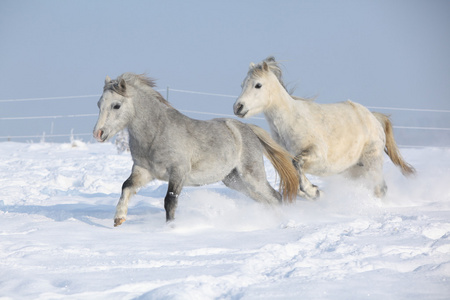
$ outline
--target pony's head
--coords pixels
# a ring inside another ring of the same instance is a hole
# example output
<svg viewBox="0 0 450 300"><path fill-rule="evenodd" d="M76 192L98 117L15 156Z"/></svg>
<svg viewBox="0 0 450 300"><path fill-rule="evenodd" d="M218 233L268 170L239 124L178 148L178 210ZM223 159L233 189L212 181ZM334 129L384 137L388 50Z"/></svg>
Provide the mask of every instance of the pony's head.
<svg viewBox="0 0 450 300"><path fill-rule="evenodd" d="M129 88L126 78L122 75L115 80L111 80L109 76L106 77L103 93L98 102L99 112L99 116L96 124L94 128L94 136L99 142L103 142L114 136L118 132L122 130L127 126L134 115L134 108L131 100Z"/></svg>
<svg viewBox="0 0 450 300"><path fill-rule="evenodd" d="M270 96L274 94L274 89L283 88L285 91L284 85L281 79L281 70L274 57L267 57L265 60L258 64L251 63L249 69L248 73L242 84L242 91L240 95L233 106L235 115L243 118L252 116L265 111L272 104L273 98Z"/></svg>

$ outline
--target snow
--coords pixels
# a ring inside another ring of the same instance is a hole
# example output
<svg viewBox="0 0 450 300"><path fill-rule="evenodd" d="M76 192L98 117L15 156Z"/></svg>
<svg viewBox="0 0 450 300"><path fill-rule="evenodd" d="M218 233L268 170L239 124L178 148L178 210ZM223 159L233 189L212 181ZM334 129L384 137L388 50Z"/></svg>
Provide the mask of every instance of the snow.
<svg viewBox="0 0 450 300"><path fill-rule="evenodd" d="M450 148L402 149L403 156L419 170L416 177L407 180L386 157L385 174L389 188L387 197L382 200L374 198L361 182L351 182L338 176L324 179L310 176L313 182L323 188L325 196L316 202L299 199L293 204L271 209L219 184L197 187L186 187L181 194L174 224L166 225L163 200L168 184L156 180L141 190L131 201L127 221L119 227L113 228L113 217L123 181L128 177L132 163L129 153L118 153L113 144L88 144L76 141L70 144L28 144L5 142L0 144L0 299L409 299L450 299ZM275 185L276 176L271 165L266 163L269 181Z"/></svg>

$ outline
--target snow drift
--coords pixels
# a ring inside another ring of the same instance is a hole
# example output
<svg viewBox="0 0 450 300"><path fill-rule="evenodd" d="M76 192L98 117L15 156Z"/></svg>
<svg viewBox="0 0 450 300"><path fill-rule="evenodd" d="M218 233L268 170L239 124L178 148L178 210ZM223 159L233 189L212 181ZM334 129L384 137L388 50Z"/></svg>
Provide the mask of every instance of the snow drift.
<svg viewBox="0 0 450 300"><path fill-rule="evenodd" d="M415 178L405 179L386 157L385 173L389 191L384 200L374 198L362 183L349 181L338 176L324 179L309 177L324 189L325 197L315 202L299 199L293 204L271 210L232 190L219 183L201 187L186 187L180 197L176 221L168 227L165 223L163 200L167 186L165 182L154 181L144 188L131 200L127 221L118 228L113 228L113 217L123 181L128 177L132 164L130 154L118 154L113 144L86 144L79 142L68 144L25 144L4 142L0 144L0 285L0 299L366 299L450 299L450 150L433 148L421 149L402 149L403 156L419 171ZM269 180L276 187L276 175L268 162L266 168Z"/></svg>

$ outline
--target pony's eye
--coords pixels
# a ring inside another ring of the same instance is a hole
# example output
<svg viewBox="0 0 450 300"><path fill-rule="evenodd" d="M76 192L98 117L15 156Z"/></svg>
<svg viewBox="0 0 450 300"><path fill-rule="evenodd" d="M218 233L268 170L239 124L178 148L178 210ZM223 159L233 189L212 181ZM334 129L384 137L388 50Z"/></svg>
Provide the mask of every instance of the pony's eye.
<svg viewBox="0 0 450 300"><path fill-rule="evenodd" d="M113 104L113 109L117 110L120 109L121 105L120 107L120 104L115 104L114 106Z"/></svg>
<svg viewBox="0 0 450 300"><path fill-rule="evenodd" d="M260 89L262 86L263 85L259 83L258 82L255 86L256 89Z"/></svg>

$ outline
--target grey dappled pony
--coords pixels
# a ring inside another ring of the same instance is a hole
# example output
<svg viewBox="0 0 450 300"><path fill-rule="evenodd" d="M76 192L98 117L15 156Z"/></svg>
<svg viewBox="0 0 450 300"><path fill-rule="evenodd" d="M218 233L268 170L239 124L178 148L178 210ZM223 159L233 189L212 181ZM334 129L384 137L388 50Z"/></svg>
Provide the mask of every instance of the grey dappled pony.
<svg viewBox="0 0 450 300"><path fill-rule="evenodd" d="M353 178L364 177L374 190L374 194L378 197L383 197L387 190L383 174L383 149L387 153L395 165L399 166L404 175L414 174L415 169L404 161L395 142L391 123L387 115L379 113L372 113L362 105L351 101L329 104L319 104L309 100L291 96L287 91L283 83L281 69L273 57L269 57L257 65L252 63L242 85L242 91L234 105L234 113L241 117L248 117L263 112L269 124L273 139L283 146L295 157L294 163L299 174L300 182L299 196L316 199L321 193L317 186L311 184L304 173L322 176L343 173Z"/></svg>
<svg viewBox="0 0 450 300"><path fill-rule="evenodd" d="M128 128L130 149L133 161L132 173L123 184L121 197L117 205L113 226L121 225L126 219L129 199L138 189L154 179L168 181L168 189L164 201L167 222L173 220L179 196L184 185L196 186L222 181L226 186L239 191L259 202L269 204L279 204L282 200L282 195L271 187L267 180L263 160L263 153L268 157L280 176L280 185L284 198L291 200L296 197L298 186L298 175L292 164L292 158L284 149L273 141L268 133L254 125L248 125L233 119L216 119L205 121L192 119L182 114L174 108L154 89L155 83L148 77L131 73L124 73L115 80L106 77L103 93L98 103L99 117L94 129L94 136L100 142L104 142L124 128Z"/></svg>

